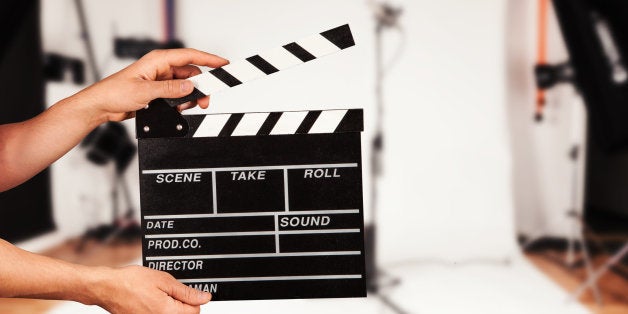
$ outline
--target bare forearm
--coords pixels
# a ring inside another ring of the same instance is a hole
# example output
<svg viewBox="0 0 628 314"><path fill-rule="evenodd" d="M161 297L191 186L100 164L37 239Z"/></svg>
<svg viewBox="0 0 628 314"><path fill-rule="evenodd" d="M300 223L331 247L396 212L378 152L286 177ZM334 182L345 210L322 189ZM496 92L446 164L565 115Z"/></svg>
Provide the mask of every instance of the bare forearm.
<svg viewBox="0 0 628 314"><path fill-rule="evenodd" d="M80 142L87 134L101 123L108 121L121 121L128 118L155 98L179 98L190 94L194 88L192 82L184 79L202 72L194 64L215 68L226 65L228 60L196 50L182 49L151 52L133 64L73 96L61 101L37 117L23 122L0 126L0 192L11 188L27 180L48 166ZM73 300L89 304L96 304L113 313L199 313L200 305L208 302L212 296L182 284L169 274L143 267L131 266L116 269L79 266L29 253L0 240L0 297L30 297ZM196 105L207 108L209 104L208 96L178 108L183 109Z"/></svg>
<svg viewBox="0 0 628 314"><path fill-rule="evenodd" d="M100 286L105 276L104 274L110 270L106 268L96 268L77 265L34 254L15 247L0 239L0 297L21 297L66 300L72 300L88 304L96 303L94 288Z"/></svg>
<svg viewBox="0 0 628 314"><path fill-rule="evenodd" d="M19 249L0 239L0 297L18 297L77 301L84 304L100 306L112 313L200 313L199 305L207 303L211 299L211 295L183 285L170 275L166 273L138 266L130 266L121 268L91 267L77 265L41 256Z"/></svg>
<svg viewBox="0 0 628 314"><path fill-rule="evenodd" d="M89 106L89 97L80 93L59 102L43 113L27 121L4 125L0 125L0 180L0 192L11 188L22 183L41 171L58 159L79 143L87 134L106 119L104 115L100 114Z"/></svg>

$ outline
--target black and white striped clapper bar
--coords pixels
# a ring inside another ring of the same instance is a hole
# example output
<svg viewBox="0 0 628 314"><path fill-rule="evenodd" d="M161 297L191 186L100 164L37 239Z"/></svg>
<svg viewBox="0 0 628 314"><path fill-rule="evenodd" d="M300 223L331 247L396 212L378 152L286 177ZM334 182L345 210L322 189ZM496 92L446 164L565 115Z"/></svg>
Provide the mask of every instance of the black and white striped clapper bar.
<svg viewBox="0 0 628 314"><path fill-rule="evenodd" d="M239 113L199 115L182 115L171 106L181 101L155 100L145 109L137 112L137 134L139 145L140 186L143 239L143 262L145 266L170 273L182 283L213 294L213 300L357 297L366 297L364 257L361 142L363 127L363 110L356 109ZM241 81L250 78L242 68L228 68L214 77L196 80L198 90L204 95L213 92L216 85L226 77L225 72ZM264 62L279 70L289 63L277 61L284 52L260 56L250 63L261 69L268 67ZM303 55L302 49L312 52L312 43L302 42L285 50L296 55ZM319 51L332 50L328 47Z"/></svg>
<svg viewBox="0 0 628 314"><path fill-rule="evenodd" d="M197 75L189 79L195 84L194 92L186 97L175 99L165 99L171 106L178 105L187 101L200 98L241 84L245 82L269 75L288 68L311 61L324 56L337 52L355 45L349 25L343 25L296 41L266 52L252 56L243 60Z"/></svg>

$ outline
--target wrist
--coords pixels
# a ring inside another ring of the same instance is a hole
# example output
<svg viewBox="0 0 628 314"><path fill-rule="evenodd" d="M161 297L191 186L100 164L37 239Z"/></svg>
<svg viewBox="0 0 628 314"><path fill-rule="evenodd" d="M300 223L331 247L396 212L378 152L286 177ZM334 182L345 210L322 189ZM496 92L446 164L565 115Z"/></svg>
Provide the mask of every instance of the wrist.
<svg viewBox="0 0 628 314"><path fill-rule="evenodd" d="M88 305L96 305L101 306L107 302L107 299L111 297L115 285L114 280L114 269L107 267L86 267L80 274L80 283L77 292L75 301Z"/></svg>
<svg viewBox="0 0 628 314"><path fill-rule="evenodd" d="M109 121L108 113L103 110L101 110L98 102L99 100L92 96L88 89L83 90L78 93L60 101L57 105L62 108L69 111L68 113L68 117L74 117L78 118L83 122L86 129L90 131L102 124Z"/></svg>

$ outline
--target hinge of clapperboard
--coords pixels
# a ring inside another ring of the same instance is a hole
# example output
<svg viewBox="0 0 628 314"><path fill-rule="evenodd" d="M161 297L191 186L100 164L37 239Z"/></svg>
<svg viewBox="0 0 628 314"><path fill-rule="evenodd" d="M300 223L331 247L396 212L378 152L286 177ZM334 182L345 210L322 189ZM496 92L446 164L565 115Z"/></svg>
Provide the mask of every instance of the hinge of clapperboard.
<svg viewBox="0 0 628 314"><path fill-rule="evenodd" d="M262 54L255 55L238 62L231 63L223 67L214 69L188 79L196 85L194 91L188 96L175 99L154 99L143 109L136 112L136 135L138 139L143 138L183 137L187 135L190 127L187 121L179 112L176 107L181 104L236 86L251 80L269 75L296 65L311 61L326 55L340 51L355 45L349 25L340 26L288 44Z"/></svg>

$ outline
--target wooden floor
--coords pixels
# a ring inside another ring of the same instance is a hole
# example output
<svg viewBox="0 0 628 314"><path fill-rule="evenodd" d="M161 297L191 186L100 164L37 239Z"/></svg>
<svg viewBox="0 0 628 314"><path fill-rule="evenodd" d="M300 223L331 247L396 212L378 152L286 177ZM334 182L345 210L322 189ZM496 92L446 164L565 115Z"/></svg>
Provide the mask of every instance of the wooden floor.
<svg viewBox="0 0 628 314"><path fill-rule="evenodd" d="M44 253L45 255L85 265L97 265L118 266L130 263L141 256L141 245L139 241L132 243L115 243L107 246L103 246L93 242L87 244L83 254L76 253L77 241L69 241ZM628 314L628 280L609 271L599 282L603 300L603 306L597 305L591 292L587 291L579 301L596 313L603 314ZM563 257L560 252L545 251L526 254L527 258L539 269L567 291L574 291L585 278L584 268L571 269L564 267L561 263ZM0 314L46 313L60 301L51 301L24 299L0 299ZM594 265L601 265L605 260L605 256L599 256L594 259Z"/></svg>
<svg viewBox="0 0 628 314"><path fill-rule="evenodd" d="M590 290L583 294L579 301L589 308L593 313L604 314L624 314L628 313L628 281L622 277L612 272L607 272L598 283L603 303L600 307L596 301L593 294ZM527 258L540 270L567 291L571 292L577 289L584 280L586 276L586 272L584 267L579 267L573 270L563 265L564 255L559 252L549 250L544 252L530 253L526 254ZM607 256L596 256L593 260L594 269L606 262Z"/></svg>

